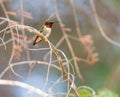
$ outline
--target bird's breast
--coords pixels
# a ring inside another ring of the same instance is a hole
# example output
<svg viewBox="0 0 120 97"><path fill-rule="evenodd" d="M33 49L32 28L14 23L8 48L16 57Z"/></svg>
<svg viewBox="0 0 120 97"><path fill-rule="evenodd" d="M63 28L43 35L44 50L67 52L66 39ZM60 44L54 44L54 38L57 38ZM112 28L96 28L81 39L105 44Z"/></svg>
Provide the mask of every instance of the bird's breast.
<svg viewBox="0 0 120 97"><path fill-rule="evenodd" d="M43 33L46 37L50 37L49 36L51 33L51 28L49 28L45 27L45 31L44 29Z"/></svg>

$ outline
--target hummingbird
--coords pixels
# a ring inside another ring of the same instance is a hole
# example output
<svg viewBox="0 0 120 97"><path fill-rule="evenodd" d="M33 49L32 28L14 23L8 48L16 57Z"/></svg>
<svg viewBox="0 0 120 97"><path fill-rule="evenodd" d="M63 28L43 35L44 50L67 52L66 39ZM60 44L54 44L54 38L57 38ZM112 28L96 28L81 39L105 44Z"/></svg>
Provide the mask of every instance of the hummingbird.
<svg viewBox="0 0 120 97"><path fill-rule="evenodd" d="M46 21L44 25L41 27L40 32L43 33L44 36L49 37L51 33L53 23L56 23L51 21ZM40 36L36 36L36 37L33 44L34 45L38 44L39 42L43 40Z"/></svg>

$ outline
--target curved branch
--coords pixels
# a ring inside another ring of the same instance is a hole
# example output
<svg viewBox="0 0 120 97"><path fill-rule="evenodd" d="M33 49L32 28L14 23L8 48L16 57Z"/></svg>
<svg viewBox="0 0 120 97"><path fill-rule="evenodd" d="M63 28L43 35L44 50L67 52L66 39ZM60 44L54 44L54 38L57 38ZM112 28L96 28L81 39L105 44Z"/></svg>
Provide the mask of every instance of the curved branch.
<svg viewBox="0 0 120 97"><path fill-rule="evenodd" d="M31 92L33 92L40 95L40 96L47 97L53 97L39 89L25 83L19 82L20 81L7 80L0 80L0 85L5 85L12 86L16 86L24 88L30 91Z"/></svg>
<svg viewBox="0 0 120 97"><path fill-rule="evenodd" d="M119 43L115 41L114 41L107 36L104 31L100 22L97 12L95 8L94 1L92 0L90 0L90 3L92 8L93 14L95 18L95 20L97 24L99 30L101 34L106 40L107 41L112 44L116 46L120 47L120 43Z"/></svg>

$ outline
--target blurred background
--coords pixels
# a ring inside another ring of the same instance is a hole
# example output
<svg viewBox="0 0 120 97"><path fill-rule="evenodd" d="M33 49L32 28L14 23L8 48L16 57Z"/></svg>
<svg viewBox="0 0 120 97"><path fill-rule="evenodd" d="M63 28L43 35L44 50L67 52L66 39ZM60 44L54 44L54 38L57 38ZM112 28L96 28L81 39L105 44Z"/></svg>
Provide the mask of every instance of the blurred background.
<svg viewBox="0 0 120 97"><path fill-rule="evenodd" d="M39 30L46 20L54 14L58 14L63 24L64 32L61 27L59 23L54 24L53 27L51 36L48 38L56 47L64 52L69 60L73 60L71 62L73 66L76 64L78 65L80 73L84 79L84 81L78 77L76 72L75 83L78 87L83 85L88 86L95 90L96 92L103 88L107 88L119 94L120 94L120 76L119 78L120 70L120 46L117 46L109 42L101 33L96 22L92 8L89 0L31 0L2 0L2 4L6 7L6 13L8 14L9 18L19 23L31 26ZM6 72L2 78L3 79L9 79L18 80L29 84L39 88L50 93L50 91L59 92L66 92L66 86L67 86L66 82L62 82L53 87L52 86L55 81L60 78L60 72L54 68L50 68L49 80L46 86L45 81L46 76L47 66L40 64L35 65L31 72L31 73L28 79L28 74L30 69L28 63L23 65L15 66L14 70L24 78L20 78L9 71ZM96 11L99 17L99 19L105 34L113 41L120 43L120 0L93 0L94 2ZM4 69L8 66L9 62L11 63L20 62L31 60L36 60L43 61L43 56L46 56L46 52L50 50L29 50L32 49L48 48L43 42L36 46L33 46L34 35L26 33L27 39L26 45L16 49L22 49L15 52L19 52L17 56L11 61L9 61L12 53L13 45L12 41L6 44L6 51L3 45L1 47L2 41L0 41L0 73L2 73ZM12 88L7 86L0 86L0 97L25 97L29 94L26 90L16 87ZM6 17L3 8L0 4L0 17ZM5 34L4 41L8 40L12 37L8 34ZM3 24L0 24L0 30L6 27L7 23ZM57 16L52 17L52 21L59 21ZM69 47L66 37L62 42L62 37L65 37L66 34L70 45ZM3 38L3 33L0 33L0 37ZM71 52L70 47L72 47L72 51L74 54L73 56ZM38 95L32 94L33 97L38 97ZM49 62L49 55L47 55L47 61ZM54 90L48 90L52 88ZM7 94L6 91L10 91ZM63 95L58 97L64 97ZM75 67L74 67L75 71L76 71ZM16 90L16 92L12 90Z"/></svg>

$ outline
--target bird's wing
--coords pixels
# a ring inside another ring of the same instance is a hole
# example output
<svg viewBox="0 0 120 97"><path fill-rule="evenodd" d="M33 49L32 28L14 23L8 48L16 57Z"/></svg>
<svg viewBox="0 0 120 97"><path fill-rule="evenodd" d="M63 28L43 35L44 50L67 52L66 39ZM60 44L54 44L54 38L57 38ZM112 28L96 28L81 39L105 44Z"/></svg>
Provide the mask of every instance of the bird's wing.
<svg viewBox="0 0 120 97"><path fill-rule="evenodd" d="M36 36L35 41L34 39L33 45L35 45L41 41L42 41L42 38L40 36ZM42 33L44 30L44 26L42 25L40 29L40 33Z"/></svg>

